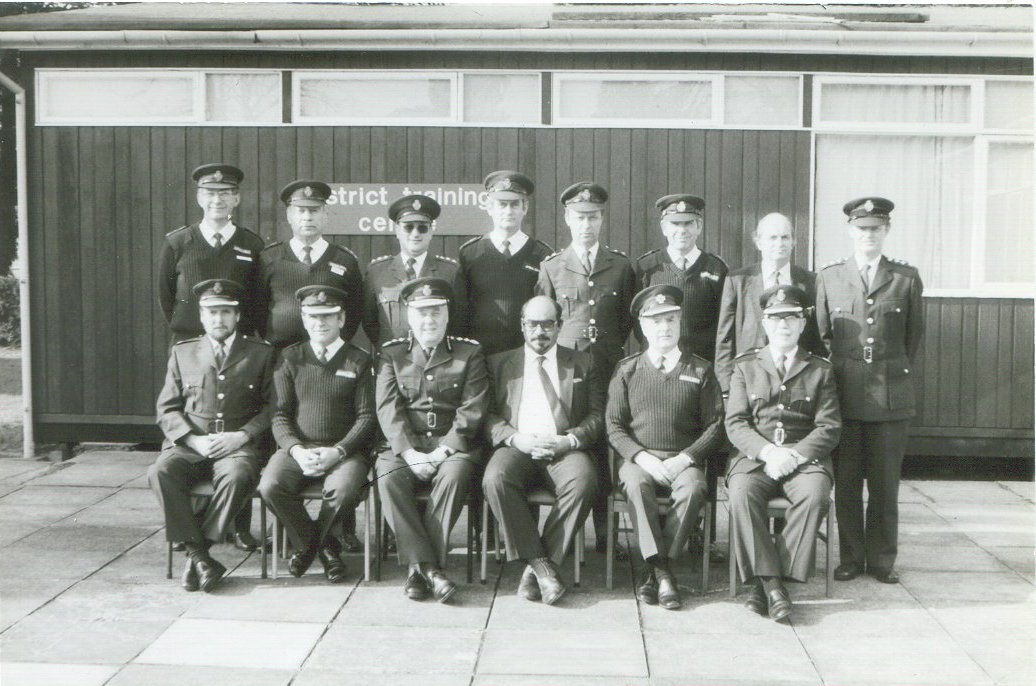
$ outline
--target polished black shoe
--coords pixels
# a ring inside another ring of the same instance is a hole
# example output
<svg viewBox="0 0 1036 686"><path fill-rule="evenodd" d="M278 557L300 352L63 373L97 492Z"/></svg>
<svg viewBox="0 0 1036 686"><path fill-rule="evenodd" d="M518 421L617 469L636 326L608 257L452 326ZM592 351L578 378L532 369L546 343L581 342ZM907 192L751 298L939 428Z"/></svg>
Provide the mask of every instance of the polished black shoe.
<svg viewBox="0 0 1036 686"><path fill-rule="evenodd" d="M746 608L764 617L769 616L769 610L767 596L761 584L755 584L744 604Z"/></svg>
<svg viewBox="0 0 1036 686"><path fill-rule="evenodd" d="M246 531L233 534L233 544L235 548L247 552L254 552L258 550L260 545L258 541L254 538L250 532ZM266 548L266 552L271 552L271 542L267 539L263 544Z"/></svg>
<svg viewBox="0 0 1036 686"><path fill-rule="evenodd" d="M187 558L186 565L181 577L181 585L184 590L190 592L195 592L199 590L199 579L197 570L193 561L191 558Z"/></svg>
<svg viewBox="0 0 1036 686"><path fill-rule="evenodd" d="M840 564L834 571L833 576L836 581L849 581L854 579L861 575L864 571L863 565L853 562Z"/></svg>
<svg viewBox="0 0 1036 686"><path fill-rule="evenodd" d="M171 542L171 549L175 552L184 552L186 549L186 544L181 541L177 542Z"/></svg>
<svg viewBox="0 0 1036 686"><path fill-rule="evenodd" d="M342 551L346 553L358 553L363 551L363 545L354 532L346 531L348 532L343 532L341 539Z"/></svg>
<svg viewBox="0 0 1036 686"><path fill-rule="evenodd" d="M335 549L325 546L320 549L318 553L319 558L323 567L325 577L331 583L339 583L345 580L346 574L346 566Z"/></svg>
<svg viewBox="0 0 1036 686"><path fill-rule="evenodd" d="M652 570L643 572L641 580L636 590L636 596L639 601L649 605L656 605L658 602L658 583L653 568Z"/></svg>
<svg viewBox="0 0 1036 686"><path fill-rule="evenodd" d="M871 571L870 573L878 582L886 584L897 584L900 580L898 574L892 567L888 569L884 569Z"/></svg>
<svg viewBox="0 0 1036 686"><path fill-rule="evenodd" d="M682 600L675 577L670 573L656 570L655 576L658 584L657 597L658 604L665 609L670 610L676 610L682 608Z"/></svg>
<svg viewBox="0 0 1036 686"><path fill-rule="evenodd" d="M767 593L768 605L768 613L770 618L779 622L788 618L791 612L792 604L786 590L782 587L771 590Z"/></svg>
<svg viewBox="0 0 1036 686"><path fill-rule="evenodd" d="M566 593L567 589L561 580L557 568L549 558L539 558L529 561L535 576L542 602L547 605L552 605L558 602Z"/></svg>
<svg viewBox="0 0 1036 686"><path fill-rule="evenodd" d="M194 565L197 571L200 589L205 592L211 592L222 579L226 573L226 569L221 563L209 557L208 559L196 561Z"/></svg>
<svg viewBox="0 0 1036 686"><path fill-rule="evenodd" d="M538 602L542 598L539 585L535 574L531 566L527 565L520 580L517 593L520 597L533 602Z"/></svg>
<svg viewBox="0 0 1036 686"><path fill-rule="evenodd" d="M291 556L288 562L288 569L290 574L295 577L302 577L310 567L317 555L318 549L314 544L302 550L294 552Z"/></svg>
<svg viewBox="0 0 1036 686"><path fill-rule="evenodd" d="M440 603L447 603L457 590L457 586L439 570L433 570L428 575L428 580L432 587L432 593L436 601Z"/></svg>
<svg viewBox="0 0 1036 686"><path fill-rule="evenodd" d="M412 569L409 574L404 586L404 592L409 599L414 600L423 600L428 598L431 592L428 582L422 574L417 569Z"/></svg>

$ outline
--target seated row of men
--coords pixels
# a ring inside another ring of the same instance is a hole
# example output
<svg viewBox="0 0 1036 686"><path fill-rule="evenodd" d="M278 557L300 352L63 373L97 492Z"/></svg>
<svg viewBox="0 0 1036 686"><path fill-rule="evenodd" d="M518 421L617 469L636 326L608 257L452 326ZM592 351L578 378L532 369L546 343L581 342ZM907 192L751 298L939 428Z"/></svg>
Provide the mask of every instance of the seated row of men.
<svg viewBox="0 0 1036 686"><path fill-rule="evenodd" d="M527 599L554 605L566 592L559 567L603 485L598 477L605 439L622 461L618 482L632 506L635 535L644 564L637 581L637 598L673 610L682 604L670 561L678 557L706 499L705 460L725 446L724 429L736 449L728 470L732 526L738 529L736 556L743 580L754 582L747 606L776 620L786 619L792 607L782 579L805 581L812 571L816 531L826 509L831 485L830 453L839 440L840 420L831 364L797 347L810 305L808 293L785 284L766 290L760 299L769 346L737 358L725 411L711 362L679 348L683 292L673 285L650 286L635 295L629 310L644 332L645 352L620 360L608 384L592 354L557 345L564 308L545 295L527 300L521 311L522 346L486 357L477 341L447 335L452 287L435 277L410 280L401 291L411 335L383 344L377 366L369 353L343 340L348 293L326 285L305 286L296 292L309 340L284 349L277 364L272 346L236 333L244 287L230 280L212 279L195 285L204 336L174 344L157 410L166 442L148 477L165 513L168 540L185 542L188 557L181 582L186 590L213 590L227 571L208 551L227 531L256 488L284 525L295 549L288 570L299 577L319 558L328 581L341 582L347 575L333 527L367 495L371 463L388 522L397 536L398 561L409 568L404 590L409 598L448 601L458 590L442 567L451 531L478 479L502 533L508 559L526 563L517 592ZM767 530L766 501L780 491L792 501L787 526L774 542ZM535 487L548 487L557 498L541 533L524 497ZM323 497L316 521L310 518L298 493L316 478L322 480ZM211 478L215 495L197 516L191 505L190 487ZM278 448L259 478L264 436L270 426ZM656 504L657 493L670 494L674 505L662 526ZM416 500L418 490L428 494L423 509Z"/></svg>

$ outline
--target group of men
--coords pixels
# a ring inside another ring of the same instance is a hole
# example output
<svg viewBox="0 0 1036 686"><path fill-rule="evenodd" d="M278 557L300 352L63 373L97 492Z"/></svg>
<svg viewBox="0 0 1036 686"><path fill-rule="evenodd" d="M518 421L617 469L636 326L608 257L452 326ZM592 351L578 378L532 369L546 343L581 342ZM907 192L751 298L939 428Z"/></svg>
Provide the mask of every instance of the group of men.
<svg viewBox="0 0 1036 686"><path fill-rule="evenodd" d="M535 183L521 172L497 171L484 178L492 230L462 245L458 261L428 253L440 205L422 194L400 198L388 208L400 251L371 261L364 279L354 253L323 238L331 188L321 181L295 180L281 191L293 238L270 246L231 220L244 174L230 165L212 164L194 171L203 220L168 234L160 265L160 293L174 339L157 413L167 441L148 477L166 514L168 540L183 542L188 556L181 583L188 590L211 590L226 572L208 549L231 532L247 533L249 500L255 488L285 526L292 543L291 573L301 577L317 558L331 583L347 578L338 531L373 484L379 491L400 562L409 568L403 591L412 599L450 600L457 588L443 569L451 531L466 503L487 502L499 526L508 559L525 563L517 593L530 600L555 604L567 591L558 567L591 510L603 552L607 496L616 487L628 501L642 563L635 588L639 600L674 610L683 603L671 563L685 549L707 495L709 462L730 452L726 475L739 576L753 587L746 606L779 621L792 611L784 580L805 581L813 571L816 533L837 484L841 563L834 576L847 581L866 571L882 582L896 582L897 493L907 425L915 410L910 368L923 331L922 284L916 269L881 254L894 205L881 197L860 198L845 205L854 255L812 273L792 265L793 224L779 213L762 217L752 235L762 260L730 273L723 260L697 247L704 227L705 200L689 194L666 195L656 202L666 246L633 260L601 243L608 191L592 181L573 184L559 196L572 244L558 252L522 231ZM774 537L768 532L767 501L777 494L790 500L785 527ZM555 496L542 530L525 496L542 487ZM318 479L324 494L315 522L307 513L299 492ZM202 479L212 479L214 495L201 513L192 511L190 489ZM371 354L350 342L361 323L374 349ZM643 352L622 357L632 331ZM659 512L658 495L671 498L667 516ZM277 450L263 440L271 427ZM863 481L870 495L864 516Z"/></svg>

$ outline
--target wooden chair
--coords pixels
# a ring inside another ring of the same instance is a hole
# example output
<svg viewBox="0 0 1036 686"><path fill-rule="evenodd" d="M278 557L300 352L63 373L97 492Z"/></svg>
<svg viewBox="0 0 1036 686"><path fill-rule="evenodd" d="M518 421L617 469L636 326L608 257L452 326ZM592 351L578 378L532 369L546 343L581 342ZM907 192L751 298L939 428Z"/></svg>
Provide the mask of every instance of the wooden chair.
<svg viewBox="0 0 1036 686"><path fill-rule="evenodd" d="M829 496L829 505L825 520L825 524L817 533L817 537L825 543L826 563L825 596L830 598L832 594L833 580L833 524L835 513L833 496ZM728 523L729 594L731 598L736 596L738 587L736 555L736 543L737 531ZM786 510L791 506L791 502L784 496L779 496L770 499L767 506L768 516L771 523L771 531L778 520L783 521L786 516ZM728 515L730 510L728 501Z"/></svg>
<svg viewBox="0 0 1036 686"><path fill-rule="evenodd" d="M490 529L493 529L494 546L497 562L501 562L502 558L495 515L491 517L491 509L488 503L483 503L482 524L480 581L483 585L487 582L488 571L487 567ZM584 527L580 527L575 534L573 547L574 567L574 585L578 587L581 583L581 570L585 548L585 536ZM536 506L538 512L539 507L554 507L556 503L556 495L545 489L537 489L527 495L526 500L529 505Z"/></svg>

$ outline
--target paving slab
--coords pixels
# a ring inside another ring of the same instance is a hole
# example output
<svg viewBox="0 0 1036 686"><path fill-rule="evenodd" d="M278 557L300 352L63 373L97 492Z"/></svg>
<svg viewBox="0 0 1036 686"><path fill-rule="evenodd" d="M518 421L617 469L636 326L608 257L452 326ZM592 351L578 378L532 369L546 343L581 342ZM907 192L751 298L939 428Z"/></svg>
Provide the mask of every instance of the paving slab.
<svg viewBox="0 0 1036 686"><path fill-rule="evenodd" d="M685 683L711 683L718 679L767 681L772 682L789 681L819 684L820 680L808 656L796 636L791 626L783 625L784 633L771 635L761 640L719 640L709 633L693 634L677 634L666 632L645 632L644 636L652 677L677 677L685 679Z"/></svg>
<svg viewBox="0 0 1036 686"><path fill-rule="evenodd" d="M33 537L29 537L3 549L0 559L0 578L20 576L28 578L39 578L48 577L66 579L81 579L91 574L114 558L119 553L114 551L90 551L75 549L65 549L39 548L23 543Z"/></svg>
<svg viewBox="0 0 1036 686"><path fill-rule="evenodd" d="M282 578L276 581L241 578L231 575L211 593L199 593L200 599L185 612L184 617L199 618L328 624L335 617L353 591L354 584L329 584L321 578L304 579Z"/></svg>
<svg viewBox="0 0 1036 686"><path fill-rule="evenodd" d="M1036 484L1031 481L1001 481L997 484L1031 503L1036 502Z"/></svg>
<svg viewBox="0 0 1036 686"><path fill-rule="evenodd" d="M362 674L362 686L469 686L471 682L471 676L469 672L446 674L406 674L389 672L384 674L368 673ZM292 682L292 686L341 686L348 682L340 670L304 668Z"/></svg>
<svg viewBox="0 0 1036 686"><path fill-rule="evenodd" d="M911 484L917 491L939 503L1017 503L1021 501L1021 496L1009 489L1001 488L997 482L969 481L912 481Z"/></svg>
<svg viewBox="0 0 1036 686"><path fill-rule="evenodd" d="M1007 638L993 639L977 636L962 644L968 655L998 683L1018 683L1031 684L1036 683L1036 653L1033 649L1032 641L1021 638Z"/></svg>
<svg viewBox="0 0 1036 686"><path fill-rule="evenodd" d="M625 677L581 676L570 676L552 675L547 679L540 675L494 675L480 675L474 678L473 686L543 686L547 684L551 686L651 686L657 682L648 678Z"/></svg>
<svg viewBox="0 0 1036 686"><path fill-rule="evenodd" d="M992 639L1022 639L1027 640L1036 647L1036 602L1009 603L1001 602L965 601L954 599L929 601L926 605L928 610L932 615L949 633L965 643L977 637Z"/></svg>
<svg viewBox="0 0 1036 686"><path fill-rule="evenodd" d="M67 621L173 621L202 599L203 593L187 593L177 586L169 584L125 584L93 578L75 584L63 592L35 614L36 619L52 621L56 627Z"/></svg>
<svg viewBox="0 0 1036 686"><path fill-rule="evenodd" d="M1023 602L1033 597L1033 584L1026 581L1013 572L959 572L930 571L918 572L904 569L900 575L901 585L922 603L927 604L935 600Z"/></svg>
<svg viewBox="0 0 1036 686"><path fill-rule="evenodd" d="M38 477L33 480L33 486L103 486L118 487L146 473L148 467L129 462L99 463L81 463L77 461L65 468Z"/></svg>
<svg viewBox="0 0 1036 686"><path fill-rule="evenodd" d="M1031 584L1036 580L1036 560L1032 547L998 546L990 546L986 550L1009 568L1026 578Z"/></svg>
<svg viewBox="0 0 1036 686"><path fill-rule="evenodd" d="M792 620L796 633L808 648L813 637L838 636L854 639L858 637L900 637L905 640L917 637L946 638L946 629L918 602L890 602L855 600L826 602L818 601L795 603Z"/></svg>
<svg viewBox="0 0 1036 686"><path fill-rule="evenodd" d="M499 592L493 605L488 626L489 630L520 629L539 627L576 632L598 630L604 628L620 631L639 631L639 620L636 599L631 595L619 596L569 590L557 604L549 606L539 602L531 602L511 593L509 585Z"/></svg>
<svg viewBox="0 0 1036 686"><path fill-rule="evenodd" d="M325 625L317 624L278 622L263 622L182 618L175 621L136 658L135 662L143 664L160 664L293 670L300 666L324 631Z"/></svg>
<svg viewBox="0 0 1036 686"><path fill-rule="evenodd" d="M0 520L0 548L11 544L41 529L45 525L30 521L14 521Z"/></svg>
<svg viewBox="0 0 1036 686"><path fill-rule="evenodd" d="M336 626L372 626L464 628L478 630L485 627L493 602L493 587L461 584L453 598L445 605L432 601L416 602L407 598L403 592L401 583L390 585L369 585L362 582L350 596L334 622Z"/></svg>
<svg viewBox="0 0 1036 686"><path fill-rule="evenodd" d="M370 674L397 674L422 675L472 673L478 654L481 631L459 628L432 631L425 627L364 627L336 625L328 629L306 662L305 669L338 671L340 677L362 675L365 681Z"/></svg>
<svg viewBox="0 0 1036 686"><path fill-rule="evenodd" d="M230 668L224 667L173 665L129 664L122 668L114 678L107 682L106 686L182 686L192 684L204 685L215 684L222 686L287 686L291 681L294 672L290 670L258 669L239 667Z"/></svg>
<svg viewBox="0 0 1036 686"><path fill-rule="evenodd" d="M991 684L992 680L978 664L964 653L956 641L948 636L941 638L916 637L908 641L900 637L858 637L849 642L843 636L815 636L806 645L808 652L825 683L841 684L848 682L903 684Z"/></svg>
<svg viewBox="0 0 1036 686"><path fill-rule="evenodd" d="M614 677L645 677L649 675L642 640L638 630L613 631L601 629L582 631L575 635L571 630L544 629L535 628L526 630L490 629L486 631L476 674L571 675Z"/></svg>
<svg viewBox="0 0 1036 686"><path fill-rule="evenodd" d="M916 545L900 546L896 562L897 570L965 571L980 572L997 572L1004 571L1004 565L997 558L974 545L958 546L940 545Z"/></svg>
<svg viewBox="0 0 1036 686"><path fill-rule="evenodd" d="M8 515L8 510L26 506L45 504L52 506L61 506L68 509L70 513L94 504L114 494L118 489L109 487L73 486L44 486L33 484L24 487L19 490L4 497L0 502L0 516Z"/></svg>
<svg viewBox="0 0 1036 686"><path fill-rule="evenodd" d="M42 462L34 460L29 460L21 458L6 458L0 460L0 480L6 480L21 476L23 477L44 472L51 466L49 462Z"/></svg>
<svg viewBox="0 0 1036 686"><path fill-rule="evenodd" d="M788 633L787 628L760 616L743 607L744 595L732 600L724 593L705 596L684 596L684 607L678 611L668 611L658 606L640 605L641 624L645 632L668 632L678 634L690 634L739 635L764 637L773 635L782 636Z"/></svg>
<svg viewBox="0 0 1036 686"><path fill-rule="evenodd" d="M169 625L169 621L121 621L71 620L63 622L58 629L50 619L33 614L23 619L0 635L0 651L6 660L17 662L38 662L102 664L120 664L128 662L150 645Z"/></svg>
<svg viewBox="0 0 1036 686"><path fill-rule="evenodd" d="M32 663L27 662L1 662L0 667L0 682L7 686L100 686L107 683L118 670L118 666L100 665Z"/></svg>

